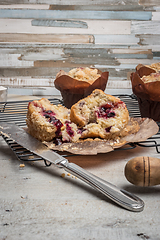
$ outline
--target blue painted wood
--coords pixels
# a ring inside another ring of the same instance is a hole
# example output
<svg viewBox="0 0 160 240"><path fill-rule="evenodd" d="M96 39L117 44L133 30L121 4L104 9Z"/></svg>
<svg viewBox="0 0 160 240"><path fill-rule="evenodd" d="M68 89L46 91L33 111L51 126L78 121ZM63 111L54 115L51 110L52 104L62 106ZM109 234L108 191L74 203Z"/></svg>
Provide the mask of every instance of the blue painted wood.
<svg viewBox="0 0 160 240"><path fill-rule="evenodd" d="M42 19L35 19L31 21L32 26L40 26L53 27L57 27L74 28L88 28L88 26L86 22L80 21L64 20L53 20L47 19L49 20L45 19L41 20Z"/></svg>
<svg viewBox="0 0 160 240"><path fill-rule="evenodd" d="M95 40L95 44L101 44L118 45L122 46L127 45L137 45L138 41L139 43L139 38L132 34L133 35L107 35L99 34L95 34L94 36Z"/></svg>
<svg viewBox="0 0 160 240"><path fill-rule="evenodd" d="M151 20L152 16L152 12L138 11L87 11L63 11L55 10L57 11L51 10L45 10L25 9L0 9L0 18L21 19L63 19L61 20L68 19L95 19L100 20L104 19L109 20L117 20L115 19L122 20Z"/></svg>

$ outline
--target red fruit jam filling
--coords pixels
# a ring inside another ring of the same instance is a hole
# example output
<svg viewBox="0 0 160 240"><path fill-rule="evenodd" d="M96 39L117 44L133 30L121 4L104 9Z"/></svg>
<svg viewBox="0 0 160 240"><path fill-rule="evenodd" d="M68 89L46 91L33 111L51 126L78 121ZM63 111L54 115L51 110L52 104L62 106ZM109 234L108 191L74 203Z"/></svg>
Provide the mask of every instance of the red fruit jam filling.
<svg viewBox="0 0 160 240"><path fill-rule="evenodd" d="M67 121L65 122L66 126L66 130L69 136L72 137L74 136L74 132L69 124L72 122Z"/></svg>
<svg viewBox="0 0 160 240"><path fill-rule="evenodd" d="M97 110L97 114L99 118L107 118L105 119L110 118L115 116L115 112L112 110L113 106L112 104L106 104L101 106L100 107L98 112Z"/></svg>
<svg viewBox="0 0 160 240"><path fill-rule="evenodd" d="M106 118L106 119L108 118L115 117L116 113L115 115L115 112L112 110L119 107L119 104L124 104L122 103L124 102L120 101L116 103L107 103L99 107L99 111L96 112L98 117L101 118Z"/></svg>
<svg viewBox="0 0 160 240"><path fill-rule="evenodd" d="M112 126L105 128L105 131L109 133L111 129Z"/></svg>
<svg viewBox="0 0 160 240"><path fill-rule="evenodd" d="M60 145L63 143L61 138L54 138L53 141L54 144L59 146Z"/></svg>
<svg viewBox="0 0 160 240"><path fill-rule="evenodd" d="M63 125L61 121L54 116L56 114L51 110L44 110L42 107L42 115L46 118L49 123L51 123L56 126L57 130L56 132L55 132L57 136L59 136L61 132L61 128Z"/></svg>

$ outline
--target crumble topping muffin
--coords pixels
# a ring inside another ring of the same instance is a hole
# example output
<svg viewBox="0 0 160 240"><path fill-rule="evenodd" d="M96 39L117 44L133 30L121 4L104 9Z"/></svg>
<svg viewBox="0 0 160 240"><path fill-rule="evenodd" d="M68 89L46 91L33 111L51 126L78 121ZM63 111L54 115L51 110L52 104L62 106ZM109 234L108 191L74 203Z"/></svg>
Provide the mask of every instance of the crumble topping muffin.
<svg viewBox="0 0 160 240"><path fill-rule="evenodd" d="M95 69L87 67L86 68L78 67L80 68L75 68L70 70L68 73L62 70L61 70L57 73L56 78L54 82L55 87L60 91L63 99L64 105L68 108L69 108L81 99L88 96L90 94L91 94L94 89L100 89L104 91L108 80L109 72L102 72L98 69Z"/></svg>
<svg viewBox="0 0 160 240"><path fill-rule="evenodd" d="M36 138L41 141L50 141L54 138L57 137L61 137L63 141L68 141L68 142L72 140L73 142L78 140L79 139L79 135L77 133L77 128L76 124L70 122L70 110L69 110L61 105L54 105L50 103L50 101L45 98L40 99L42 100L37 100L33 101L28 104L28 109L26 122L28 127L28 130L29 134L30 134Z"/></svg>
<svg viewBox="0 0 160 240"><path fill-rule="evenodd" d="M127 109L125 103L120 100L120 99L110 95L104 93L102 90L97 89L92 92L92 94L85 98L79 101L75 104L72 106L70 116L71 121L75 123L80 127L82 128L82 138L91 137L96 137L98 136L102 138L109 138L119 134L121 130L125 128L128 123L129 119L129 114Z"/></svg>
<svg viewBox="0 0 160 240"><path fill-rule="evenodd" d="M160 121L160 63L156 63L148 66L146 65L139 64L136 68L136 72L131 74L131 80L133 93L137 96L137 100L138 100L141 117L146 117L151 118L156 121Z"/></svg>

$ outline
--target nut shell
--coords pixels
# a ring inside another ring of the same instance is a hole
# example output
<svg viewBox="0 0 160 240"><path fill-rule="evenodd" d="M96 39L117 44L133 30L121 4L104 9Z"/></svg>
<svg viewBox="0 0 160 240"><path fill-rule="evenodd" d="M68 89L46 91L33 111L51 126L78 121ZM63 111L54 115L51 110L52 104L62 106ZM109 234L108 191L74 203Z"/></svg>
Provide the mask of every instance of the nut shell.
<svg viewBox="0 0 160 240"><path fill-rule="evenodd" d="M160 159L146 156L141 156L143 157L136 157L128 161L125 167L125 176L128 181L133 184L139 186L145 187L152 186L160 184Z"/></svg>

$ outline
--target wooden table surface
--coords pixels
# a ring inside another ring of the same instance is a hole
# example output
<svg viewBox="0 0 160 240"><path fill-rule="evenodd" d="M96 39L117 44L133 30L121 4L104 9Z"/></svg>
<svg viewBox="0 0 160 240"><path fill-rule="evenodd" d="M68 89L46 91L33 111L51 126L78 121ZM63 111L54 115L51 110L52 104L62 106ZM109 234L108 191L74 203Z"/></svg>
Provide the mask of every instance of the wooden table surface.
<svg viewBox="0 0 160 240"><path fill-rule="evenodd" d="M147 188L134 186L125 179L124 170L127 161L137 156L145 156L160 157L154 148L137 147L129 150L119 150L104 154L99 154L95 156L73 156L68 158L70 161L75 163L94 174L138 196L146 203L143 212L131 212L120 207L85 183L71 175L69 176L65 171L54 166L46 167L43 161L35 162L23 162L18 159L1 136L0 139L0 217L1 221L0 228L0 239L39 239L62 239L105 240L138 240L143 239L160 240L160 186L149 187Z"/></svg>

